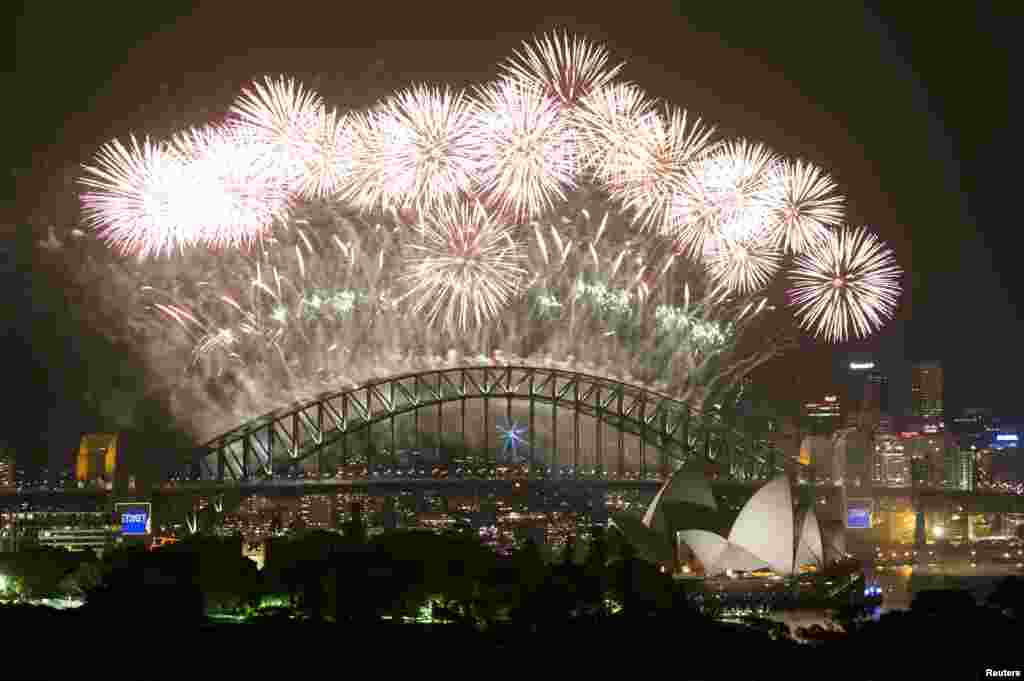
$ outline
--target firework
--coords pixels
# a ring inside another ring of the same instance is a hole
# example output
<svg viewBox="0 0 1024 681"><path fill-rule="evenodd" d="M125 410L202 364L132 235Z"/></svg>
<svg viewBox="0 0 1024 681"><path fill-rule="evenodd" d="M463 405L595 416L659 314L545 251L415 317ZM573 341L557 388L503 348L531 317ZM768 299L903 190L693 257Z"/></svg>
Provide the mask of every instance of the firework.
<svg viewBox="0 0 1024 681"><path fill-rule="evenodd" d="M583 39L553 32L536 40L531 44L524 42L521 50L502 66L503 70L512 77L534 85L565 107L577 106L584 97L610 83L622 68L623 64L609 68L609 54L605 48Z"/></svg>
<svg viewBox="0 0 1024 681"><path fill-rule="evenodd" d="M831 233L808 253L796 256L789 295L803 328L812 329L816 336L823 336L831 342L843 342L852 335L862 337L869 335L894 314L900 290L899 280L902 273L895 261L893 252L864 228L854 230L843 230Z"/></svg>
<svg viewBox="0 0 1024 681"><path fill-rule="evenodd" d="M526 273L522 266L523 256L520 246L514 241L508 228L492 218L479 203L463 203L437 212L418 227L419 241L410 245L402 279L411 286L406 296L412 299L412 310L417 314L424 311L429 325L443 317L445 327L451 330L466 330L472 323L478 326L498 315L519 290L520 281Z"/></svg>
<svg viewBox="0 0 1024 681"><path fill-rule="evenodd" d="M148 138L141 144L132 136L130 148L115 140L103 146L97 154L95 166L83 166L93 177L83 177L79 182L93 189L81 196L86 221L97 230L100 237L123 252L131 252L142 257L165 254L196 244L200 236L195 231L191 191L195 186L179 156L172 152L164 145L153 143Z"/></svg>
<svg viewBox="0 0 1024 681"><path fill-rule="evenodd" d="M506 79L479 91L480 109L478 113L480 154L487 162L480 170L479 182L490 206L515 219L538 215L553 208L555 200L565 201L565 188L575 187L577 147L575 133L567 118L560 113L554 101L535 88L516 80Z"/></svg>
<svg viewBox="0 0 1024 681"><path fill-rule="evenodd" d="M319 96L291 79L285 80L283 76L276 80L266 77L263 83L253 82L251 88L246 88L230 110L234 118L233 125L244 129L256 139L268 155L263 162L276 164L280 167L275 171L293 183L301 183L310 157L318 153L318 134L321 130L323 104Z"/></svg>
<svg viewBox="0 0 1024 681"><path fill-rule="evenodd" d="M774 223L771 239L780 248L797 253L806 252L828 235L829 227L840 224L843 218L843 197L832 194L836 187L835 183L816 166L798 160L775 163L770 171L771 177L768 199L774 214Z"/></svg>
<svg viewBox="0 0 1024 681"><path fill-rule="evenodd" d="M193 194L185 199L194 209L190 221L198 242L216 246L233 246L250 244L267 233L275 221L286 222L290 204L287 177L279 174L280 166L267 162L266 149L262 141L244 129L230 127L214 128L210 126L175 136L169 147L184 163Z"/></svg>
<svg viewBox="0 0 1024 681"><path fill-rule="evenodd" d="M735 242L722 240L716 243L705 258L709 274L717 289L728 295L747 295L762 289L778 271L781 261L780 254L769 245L757 242Z"/></svg>
<svg viewBox="0 0 1024 681"><path fill-rule="evenodd" d="M462 92L424 86L418 86L402 92L385 101L382 107L363 120L354 134L359 149L354 154L353 165L360 165L347 192L363 208L428 208L469 193L473 190L480 167L478 126L472 101Z"/></svg>
<svg viewBox="0 0 1024 681"><path fill-rule="evenodd" d="M343 179L351 170L353 138L346 126L346 117L333 109L322 108L318 110L316 123L313 127L313 142L309 153L304 160L304 173L297 189L301 197L309 199L326 199L338 192Z"/></svg>
<svg viewBox="0 0 1024 681"><path fill-rule="evenodd" d="M580 166L588 171L596 181L612 194L621 190L625 185L642 172L645 149L637 141L650 132L654 104L642 90L630 84L618 83L597 91L583 99L581 106L572 114L579 131L581 154Z"/></svg>
<svg viewBox="0 0 1024 681"><path fill-rule="evenodd" d="M673 108L666 117L656 116L646 117L636 140L640 158L615 196L627 210L634 210L634 223L643 228L665 233L671 231L675 218L679 213L682 182L686 169L708 153L713 129L703 126L700 119L688 123L686 112Z"/></svg>

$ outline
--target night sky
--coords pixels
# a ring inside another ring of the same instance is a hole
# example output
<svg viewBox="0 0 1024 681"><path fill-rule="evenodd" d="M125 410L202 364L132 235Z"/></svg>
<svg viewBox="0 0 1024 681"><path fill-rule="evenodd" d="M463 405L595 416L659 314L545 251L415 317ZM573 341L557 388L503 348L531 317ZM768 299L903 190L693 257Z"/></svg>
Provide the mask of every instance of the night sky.
<svg viewBox="0 0 1024 681"><path fill-rule="evenodd" d="M916 358L942 360L946 367L946 400L949 407L990 406L1009 416L1023 415L1019 397L1024 326L1016 309L1023 289L1018 243L1019 217L1010 211L1018 141L1010 137L1010 64L1019 60L1019 47L1009 42L1021 23L1009 9L964 3L920 13L918 3L887 3L886 15L873 15L856 4L686 2L682 5L647 0L629 3L457 3L368 3L360 10L330 9L320 3L211 3L197 11L182 3L67 3L57 14L50 3L31 3L16 23L16 68L8 80L6 150L12 159L2 252L4 352L9 413L5 439L53 460L67 457L82 431L116 428L108 409L96 407L98 393L116 392L121 400L141 399L146 381L130 348L113 347L94 331L86 293L68 291L61 277L33 267L31 246L53 226L77 221L76 177L102 142L134 132L159 137L222 117L245 82L268 73L294 75L338 106L367 106L396 88L423 80L466 85L493 78L496 64L533 35L559 26L607 44L616 58L627 61L623 77L718 124L720 133L758 138L785 155L803 157L827 168L846 193L850 223L871 225L894 249L908 275L898 318L871 341L837 348L809 342L764 374L782 395L801 397L825 389L830 368L849 350L868 351L887 363ZM135 408L134 426L148 430L174 430L158 400Z"/></svg>

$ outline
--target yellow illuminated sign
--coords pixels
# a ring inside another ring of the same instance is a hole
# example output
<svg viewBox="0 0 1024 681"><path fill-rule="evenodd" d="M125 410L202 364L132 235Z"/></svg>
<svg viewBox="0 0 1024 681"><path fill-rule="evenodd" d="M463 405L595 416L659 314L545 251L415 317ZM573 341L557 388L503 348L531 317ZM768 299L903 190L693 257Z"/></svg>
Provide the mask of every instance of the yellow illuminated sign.
<svg viewBox="0 0 1024 681"><path fill-rule="evenodd" d="M112 478L116 466L117 434L87 434L82 437L76 463L76 480L83 481L94 479L101 474L105 475L108 479Z"/></svg>

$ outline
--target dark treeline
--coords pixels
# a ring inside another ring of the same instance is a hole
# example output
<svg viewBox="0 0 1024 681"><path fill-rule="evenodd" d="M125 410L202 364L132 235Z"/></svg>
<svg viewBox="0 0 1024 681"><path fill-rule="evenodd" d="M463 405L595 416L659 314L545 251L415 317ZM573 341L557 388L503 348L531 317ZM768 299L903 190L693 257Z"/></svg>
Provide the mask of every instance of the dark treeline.
<svg viewBox="0 0 1024 681"><path fill-rule="evenodd" d="M342 534L316 530L270 541L263 571L241 555L240 540L200 535L154 551L127 547L111 551L101 560L50 550L36 550L0 565L28 596L83 593L86 604L72 611L17 604L0 608L7 643L56 641L67 654L36 658L7 656L21 672L5 678L56 678L104 649L131 663L121 668L129 678L161 678L218 667L250 670L264 656L304 657L313 650L376 655L377 665L389 663L379 655L392 650L396 664L404 657L471 650L474 660L528 650L671 661L687 678L759 678L782 669L788 678L820 677L825 669L842 669L837 678L886 678L891 670L939 665L947 672L960 665L970 674L978 665L1016 659L1014 645L1024 613L1024 584L1015 578L1004 582L983 608L962 592L923 592L909 610L870 621L862 604L852 601L835 614L842 630L800 631L801 645L784 625L752 618L745 625L717 621L720 606L697 590L696 582L679 582L633 555L631 548L596 526L585 559L571 542L552 562L545 561L538 546L529 540L509 558L501 558L469 532L393 531L368 539L357 511ZM136 666L155 656L164 662L140 674ZM435 624L412 624L428 610ZM211 650L234 650L234 654L202 657Z"/></svg>

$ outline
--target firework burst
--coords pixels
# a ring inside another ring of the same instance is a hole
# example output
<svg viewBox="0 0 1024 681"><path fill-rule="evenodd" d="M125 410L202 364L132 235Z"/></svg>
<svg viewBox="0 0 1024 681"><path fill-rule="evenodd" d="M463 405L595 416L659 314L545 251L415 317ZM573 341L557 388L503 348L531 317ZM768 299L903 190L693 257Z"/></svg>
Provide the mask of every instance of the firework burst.
<svg viewBox="0 0 1024 681"><path fill-rule="evenodd" d="M632 179L641 175L645 159L643 146L637 142L652 130L654 114L654 104L641 89L630 84L616 83L595 92L585 98L578 110L574 111L573 116L579 131L581 160L580 167L587 170L597 182L613 195L622 190Z"/></svg>
<svg viewBox="0 0 1024 681"><path fill-rule="evenodd" d="M839 225L843 219L843 197L833 194L836 184L815 165L799 161L782 161L773 165L770 171L770 189L767 200L774 214L774 224L770 238L779 248L796 253L806 252L828 235L829 227Z"/></svg>
<svg viewBox="0 0 1024 681"><path fill-rule="evenodd" d="M865 228L832 232L808 253L796 256L789 296L803 327L814 331L816 336L823 336L831 342L843 342L851 336L865 337L884 324L894 313L900 291L901 269L896 265L893 252Z"/></svg>
<svg viewBox="0 0 1024 681"><path fill-rule="evenodd" d="M185 198L194 209L190 220L197 241L215 246L235 246L253 243L269 231L275 221L286 222L290 206L287 177L278 174L280 166L267 162L266 149L262 141L245 129L231 127L217 128L208 126L177 135L169 146L185 164L185 171L191 179L193 195Z"/></svg>
<svg viewBox="0 0 1024 681"><path fill-rule="evenodd" d="M713 153L689 167L681 186L682 191L675 204L678 213L674 216L678 241L683 249L695 255L704 255L709 243L721 239L732 241L760 240L766 236L771 224L771 205L769 200L773 187L766 172L774 160L774 155L762 145L740 140L727 142L717 146Z"/></svg>
<svg viewBox="0 0 1024 681"><path fill-rule="evenodd" d="M413 313L424 313L430 325L443 318L444 326L450 331L464 331L472 324L478 326L497 315L519 291L520 281L526 273L522 266L523 256L521 247L514 241L508 228L491 217L479 203L463 203L437 212L418 226L419 240L409 246L409 252L401 279L411 286L406 296L411 299Z"/></svg>
<svg viewBox="0 0 1024 681"><path fill-rule="evenodd" d="M266 77L263 83L255 82L248 88L243 89L242 94L232 107L233 126L245 129L268 155L263 162L279 165L277 173L285 177L292 183L301 184L310 158L319 152L318 135L321 129L323 103L316 93L305 88L294 80L280 77L276 80Z"/></svg>
<svg viewBox="0 0 1024 681"><path fill-rule="evenodd" d="M737 242L722 240L716 243L710 248L705 260L710 277L717 290L727 295L748 295L762 289L780 269L781 257L778 251L763 242Z"/></svg>
<svg viewBox="0 0 1024 681"><path fill-rule="evenodd" d="M517 80L505 79L480 91L478 112L480 151L481 157L489 161L480 170L479 182L490 206L514 219L537 215L553 208L555 200L565 201L565 189L575 187L577 152L575 131L553 100L536 88Z"/></svg>
<svg viewBox="0 0 1024 681"><path fill-rule="evenodd" d="M565 107L575 107L589 94L609 84L617 75L624 64L609 67L609 54L604 47L580 38L554 32L535 40L533 44L524 42L521 50L503 65L503 70L512 77L534 85Z"/></svg>
<svg viewBox="0 0 1024 681"><path fill-rule="evenodd" d="M703 125L700 119L688 123L686 111L674 109L665 116L647 116L636 139L639 157L616 196L625 209L634 211L634 223L643 228L665 233L671 231L679 206L682 182L687 168L708 153L714 129Z"/></svg>
<svg viewBox="0 0 1024 681"><path fill-rule="evenodd" d="M364 120L362 129L357 132L357 143L364 147L354 158L354 164L367 164L357 171L357 202L366 208L407 208L428 209L472 192L480 167L480 143L472 100L461 92L423 86L418 86L399 93L386 101L380 109Z"/></svg>
<svg viewBox="0 0 1024 681"><path fill-rule="evenodd" d="M190 178L180 157L164 145L151 142L148 138L141 144L132 136L130 148L115 140L103 146L96 155L96 166L83 166L90 175L79 180L82 184L93 189L81 195L84 217L102 239L126 253L132 253L143 257L166 254L196 244L200 238L194 227L191 190L196 185Z"/></svg>
<svg viewBox="0 0 1024 681"><path fill-rule="evenodd" d="M322 108L318 110L316 123L313 127L313 141L309 154L305 156L305 170L297 190L300 196L309 199L326 199L336 194L341 186L343 178L351 172L353 138L346 126L347 118L333 109Z"/></svg>

